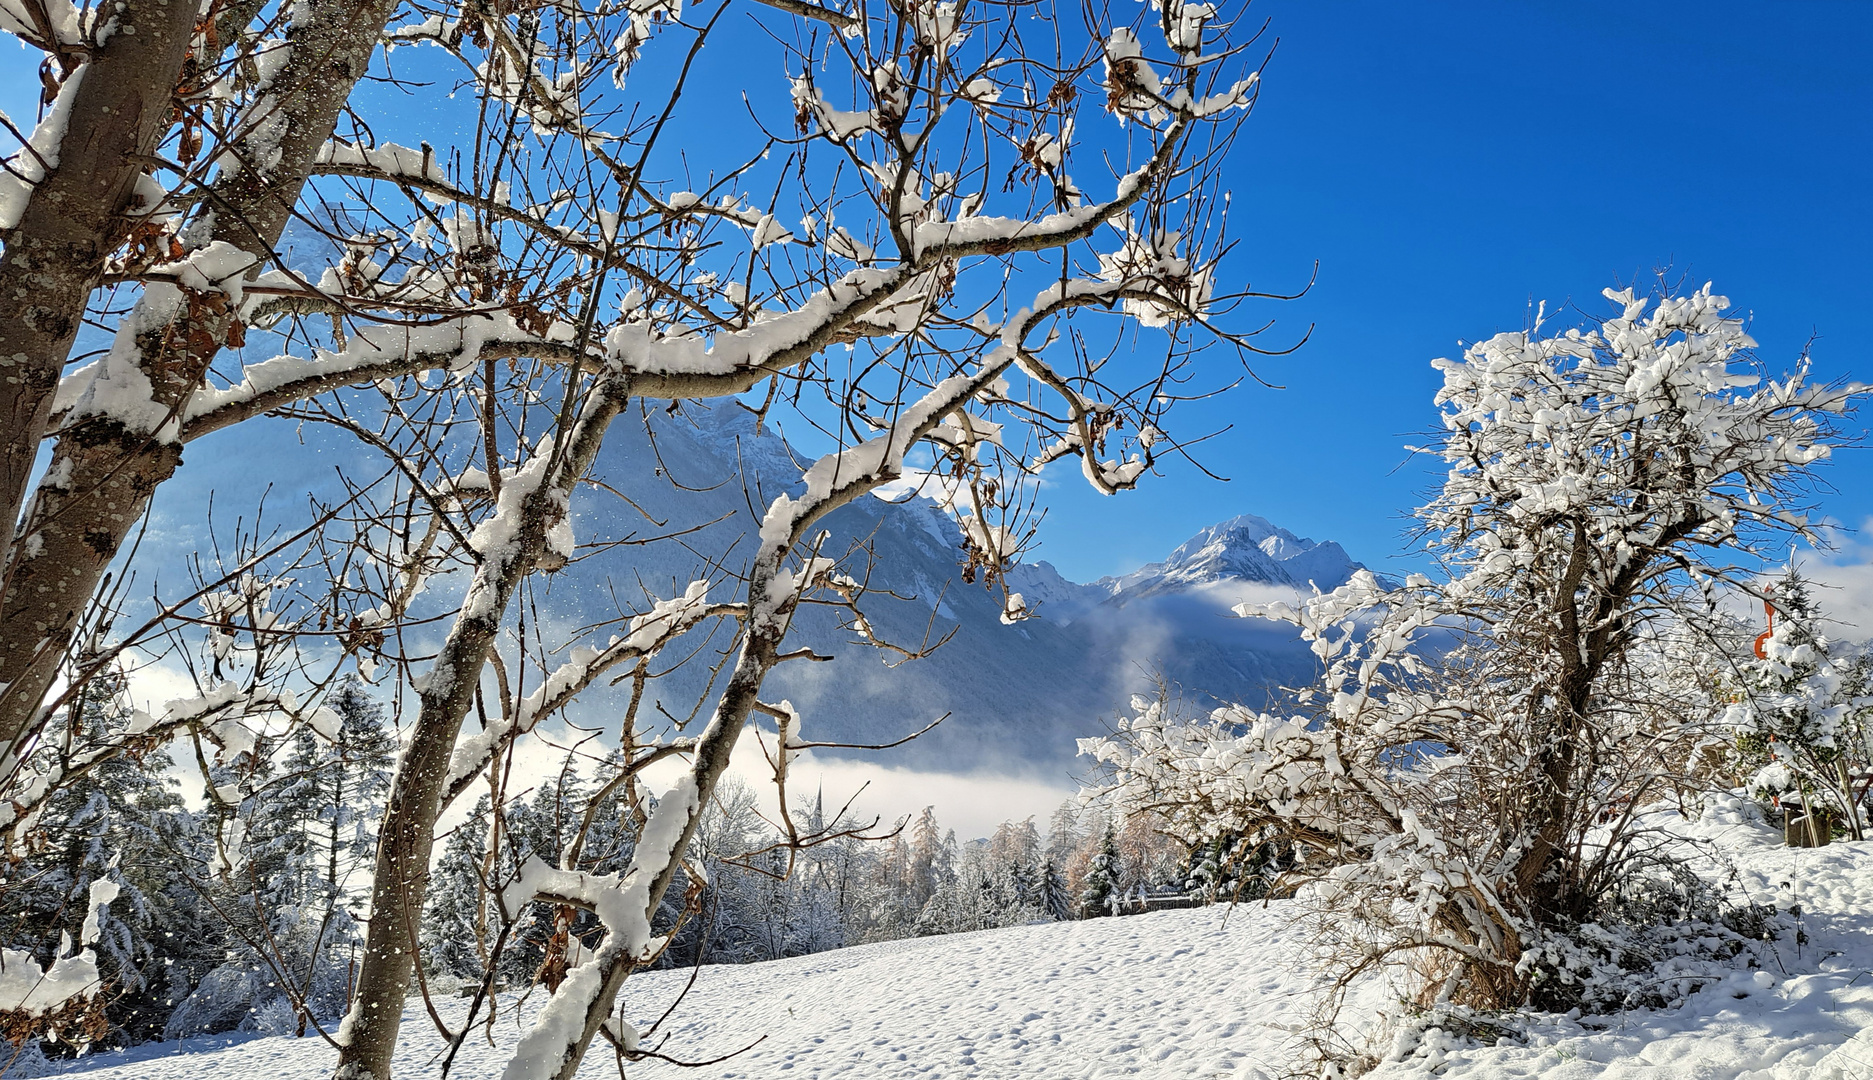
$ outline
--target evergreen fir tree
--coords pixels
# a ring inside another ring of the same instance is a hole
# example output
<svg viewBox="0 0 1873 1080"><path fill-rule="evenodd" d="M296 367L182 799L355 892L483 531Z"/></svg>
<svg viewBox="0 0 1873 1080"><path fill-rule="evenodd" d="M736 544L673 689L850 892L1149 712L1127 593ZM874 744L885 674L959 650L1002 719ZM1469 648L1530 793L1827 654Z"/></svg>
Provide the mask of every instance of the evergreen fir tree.
<svg viewBox="0 0 1873 1080"><path fill-rule="evenodd" d="M1737 737L1729 766L1755 797L1780 810L1804 807L1793 820L1807 820L1809 842L1824 841L1834 825L1845 825L1852 836L1862 835L1865 823L1852 775L1866 757L1867 677L1871 672L1864 651L1845 649L1815 633L1822 616L1804 578L1792 564L1770 590L1775 611L1774 630L1756 642L1767 658L1752 657L1741 662L1742 686L1727 718L1735 725Z"/></svg>
<svg viewBox="0 0 1873 1080"><path fill-rule="evenodd" d="M1073 907L1064 877L1051 856L1043 864L1040 881L1040 901L1043 914L1057 921L1066 921L1073 918Z"/></svg>
<svg viewBox="0 0 1873 1080"><path fill-rule="evenodd" d="M104 1015L109 1024L108 1045L130 1045L159 1035L170 1009L212 961L218 942L211 923L205 926L183 879L182 862L198 853L199 835L174 786L164 775L173 762L163 750L154 749L105 759L52 796L42 819L42 849L7 870L5 887L0 889L0 922L8 947L25 949L49 967L65 939L78 940L89 909L90 884L106 878L120 886L119 897L101 912L99 938L94 947L104 985ZM47 755L73 755L119 736L133 713L124 697L125 678L111 671L88 683L71 707L51 718L44 741Z"/></svg>
<svg viewBox="0 0 1873 1080"><path fill-rule="evenodd" d="M376 845L372 829L386 793L397 740L385 725L384 711L356 680L346 680L327 701L336 722L327 726L329 740L307 725L296 730L279 761L263 739L250 763L254 792L238 810L245 827L240 864L221 880L200 883L226 921L234 942L224 963L210 973L166 1025L170 1037L235 1029L303 1035L310 1020L335 1020L346 1008L353 962L364 935L349 907L363 898L353 881L366 873Z"/></svg>
<svg viewBox="0 0 1873 1080"><path fill-rule="evenodd" d="M488 899L482 878L490 813L490 800L484 795L476 802L468 820L449 834L432 877L422 925L422 938L427 974L432 983L478 983L484 978L484 960L492 944L485 936L490 932Z"/></svg>
<svg viewBox="0 0 1873 1080"><path fill-rule="evenodd" d="M1104 830L1100 850L1091 860L1081 897L1082 910L1085 917L1093 917L1113 913L1121 895L1119 876L1120 855L1117 846L1117 835L1114 826L1108 821Z"/></svg>
<svg viewBox="0 0 1873 1080"><path fill-rule="evenodd" d="M1233 834L1226 834L1192 847L1185 879L1185 891L1199 894L1207 900L1214 901L1220 895L1227 897L1232 893L1232 876L1229 872L1230 854L1236 845L1237 837Z"/></svg>

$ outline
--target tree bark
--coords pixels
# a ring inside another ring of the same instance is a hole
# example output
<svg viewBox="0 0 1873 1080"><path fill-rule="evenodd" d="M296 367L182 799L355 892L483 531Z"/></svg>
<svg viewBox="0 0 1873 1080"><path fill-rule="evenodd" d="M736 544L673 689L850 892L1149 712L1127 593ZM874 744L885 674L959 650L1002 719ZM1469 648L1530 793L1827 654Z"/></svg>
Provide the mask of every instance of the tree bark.
<svg viewBox="0 0 1873 1080"><path fill-rule="evenodd" d="M39 729L41 706L71 646L74 629L116 553L146 508L151 495L181 464L181 446L160 433L138 430L114 415L78 418L58 437L51 466L26 513L22 548L0 610L0 747L15 750ZM233 154L247 165L223 174L209 193L210 239L231 242L262 259L270 258L315 162L355 84L363 75L395 3L384 0L314 0L286 34L293 54L271 84L272 109L284 118L284 133L250 130L234 142ZM121 331L159 406L179 414L239 317L225 306L180 301L173 287L152 284L123 324L141 333ZM266 169L254 165L277 147L278 158Z"/></svg>
<svg viewBox="0 0 1873 1080"><path fill-rule="evenodd" d="M535 569L545 545L545 535L572 489L594 460L610 423L623 410L629 385L622 376L609 376L598 385L568 440L556 473L521 501L521 528L511 555L486 555L468 590L463 614L457 618L431 668L430 680L421 693L418 717L395 774L379 840L365 948L351 1008L338 1038L342 1045L335 1075L340 1080L388 1080L413 971L437 820L455 746L508 603L520 582Z"/></svg>
<svg viewBox="0 0 1873 1080"><path fill-rule="evenodd" d="M127 0L114 15L120 26L71 77L78 80L55 166L33 188L17 226L5 238L5 253L0 255L0 295L9 306L9 317L0 321L0 407L0 521L17 526L29 476L49 420L54 393L92 293L101 282L106 256L123 241L143 160L152 154L170 125L173 97L195 28L195 4L190 0ZM0 556L10 551L13 536L11 529L0 535Z"/></svg>

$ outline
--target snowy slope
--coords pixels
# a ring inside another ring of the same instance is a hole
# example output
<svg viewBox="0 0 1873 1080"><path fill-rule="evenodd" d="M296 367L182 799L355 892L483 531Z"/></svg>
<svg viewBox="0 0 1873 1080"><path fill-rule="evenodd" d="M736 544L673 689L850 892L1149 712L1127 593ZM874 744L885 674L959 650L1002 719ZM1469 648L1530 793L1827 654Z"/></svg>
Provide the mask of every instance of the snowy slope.
<svg viewBox="0 0 1873 1080"><path fill-rule="evenodd" d="M1206 1077L1276 1080L1296 1058L1299 1032L1309 1020L1313 978L1299 966L1307 951L1291 921L1292 901L1027 927L865 946L770 964L705 968L669 1023L663 1053L698 1061L762 1040L739 1057L699 1070L652 1062L631 1066L631 1077L965 1078ZM1370 1075L1388 1080L1420 1076L1568 1080L1868 1080L1873 1072L1873 932L1873 843L1804 851L1778 847L1773 831L1729 817L1690 829L1717 844L1750 897L1802 908L1808 943L1779 942L1773 970L1738 972L1673 1009L1534 1023L1528 1044L1460 1047L1433 1037ZM152 1046L79 1064L87 1080L323 1080L334 1055L319 1039L220 1039ZM531 1007L505 1005L492 1049L479 1032L465 1044L452 1075L472 1080L495 1077ZM687 972L652 972L628 982L626 1013L647 1024L681 991ZM408 1012L399 1076L433 1077L440 1042L419 1006ZM595 1058L581 1076L616 1076L614 1062ZM442 1010L451 1021L461 1015L462 1002L450 1000Z"/></svg>
<svg viewBox="0 0 1873 1080"><path fill-rule="evenodd" d="M1293 970L1280 908L1173 912L883 943L765 964L706 967L675 1015L663 1053L690 1061L711 1058L765 1038L746 1054L701 1070L644 1062L630 1068L633 1078L676 1077L1020 1077L1029 1080L1085 1076L1270 1077L1307 1005L1304 976ZM166 1044L96 1059L85 1075L92 1080L216 1080L223 1077L324 1080L334 1055L320 1040L281 1037L231 1042L225 1038ZM420 1007L409 1009L396 1068L402 1077L432 1076L440 1041ZM683 987L686 971L635 975L627 984L627 1010L647 1027ZM469 1080L498 1076L517 1029L511 1011L495 1026L499 1047L491 1049L478 1034L466 1044L451 1074ZM594 1053L581 1077L617 1076L614 1063ZM459 1017L462 1003L450 1001L444 1016Z"/></svg>

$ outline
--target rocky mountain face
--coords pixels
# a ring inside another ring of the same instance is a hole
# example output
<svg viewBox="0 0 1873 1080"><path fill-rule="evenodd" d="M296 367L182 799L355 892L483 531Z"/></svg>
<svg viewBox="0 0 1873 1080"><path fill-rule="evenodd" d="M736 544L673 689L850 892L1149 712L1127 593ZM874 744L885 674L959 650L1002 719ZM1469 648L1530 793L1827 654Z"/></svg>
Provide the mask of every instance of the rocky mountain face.
<svg viewBox="0 0 1873 1080"><path fill-rule="evenodd" d="M1306 540L1259 517L1242 515L1204 529L1165 558L1124 576L1083 584L1069 581L1044 561L1019 566L1010 581L1037 615L1011 626L1002 624L999 593L960 580L960 532L932 501L912 496L901 502L865 499L828 517L822 554L846 556L850 573L870 584L865 613L878 635L908 648L943 642L930 656L910 661L861 643L836 608L807 608L796 623L799 640L832 660L788 662L771 677L765 697L798 707L810 740L883 743L946 715L938 729L904 747L877 755L880 761L948 771L986 770L1061 779L1087 764L1074 762L1076 738L1098 733L1130 697L1166 679L1196 708L1222 699L1265 704L1271 687L1306 681L1316 661L1291 631L1277 624L1232 616L1231 605L1333 589L1360 567L1337 543ZM629 438L612 440L600 465L608 481L630 496L638 509L621 514L617 499L594 495L573 511L581 542L630 537L629 554L576 563L551 585L570 609L567 625L646 605L649 595L668 596L698 575L724 581L723 568L707 566L699 555L728 549L730 572L749 556L760 509L800 475L791 449L773 432L756 435L748 413L732 405L640 417ZM719 685L711 674L730 645L726 632L682 645L697 654L689 663L652 681L649 707L686 721ZM602 724L607 702L588 703L591 724ZM737 477L737 464L751 479L746 491Z"/></svg>

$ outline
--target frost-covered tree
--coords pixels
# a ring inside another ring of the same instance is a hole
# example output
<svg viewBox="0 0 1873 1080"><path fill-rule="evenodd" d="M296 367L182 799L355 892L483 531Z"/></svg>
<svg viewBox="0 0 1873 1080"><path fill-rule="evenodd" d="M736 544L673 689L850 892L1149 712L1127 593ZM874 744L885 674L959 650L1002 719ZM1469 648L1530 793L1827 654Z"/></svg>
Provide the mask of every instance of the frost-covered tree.
<svg viewBox="0 0 1873 1080"><path fill-rule="evenodd" d="M905 838L906 819L868 860L861 856L854 860L855 879L846 927L851 942L895 939L913 934L918 910L911 902L912 881L910 847Z"/></svg>
<svg viewBox="0 0 1873 1080"><path fill-rule="evenodd" d="M1756 654L1739 659L1735 682L1740 700L1727 708L1724 721L1735 733L1735 750L1726 770L1740 774L1749 793L1766 801L1786 801L1807 810L1828 810L1855 840L1864 838L1864 825L1854 773L1866 771L1869 755L1866 724L1873 709L1873 668L1864 649L1826 639L1819 631L1823 614L1806 581L1792 564L1764 589L1775 626L1756 640ZM1823 815L1805 814L1810 843L1822 841Z"/></svg>
<svg viewBox="0 0 1873 1080"><path fill-rule="evenodd" d="M431 984L446 979L457 985L482 981L492 952L491 932L499 933L498 917L492 922L486 881L490 802L485 795L474 806L466 821L448 834L432 880L422 926L423 957Z"/></svg>
<svg viewBox="0 0 1873 1080"><path fill-rule="evenodd" d="M1071 800L1064 800L1051 815L1044 856L1062 868L1071 862L1075 850L1082 841L1082 830L1081 825L1082 809Z"/></svg>
<svg viewBox="0 0 1873 1080"><path fill-rule="evenodd" d="M1121 859L1117 842L1117 830L1109 820L1100 835L1099 847L1089 861L1079 898L1082 917L1093 917L1110 914L1122 894Z"/></svg>
<svg viewBox="0 0 1873 1080"><path fill-rule="evenodd" d="M863 643L915 656L918 646L876 640L865 616L865 552L822 549L825 515L922 471L956 516L966 577L1000 588L1008 620L1027 614L1001 573L1029 539L1036 475L1066 461L1102 494L1128 490L1177 448L1174 404L1233 381L1254 341L1228 328L1243 293L1228 286L1222 168L1259 83L1226 10L1174 0L1143 8L759 2L755 44L728 48L727 4L506 5L330 0L222 4L204 18L171 4L133 0L102 13L39 3L46 19L0 13L0 25L45 53L51 101L0 192L13 364L0 465L0 500L16 521L0 585L0 830L30 835L53 791L139 740L198 739L224 863L244 864L243 817L272 775L266 753L305 726L333 741L337 714L320 701L343 670L388 686L407 735L379 829L368 928L337 1066L346 1080L386 1080L412 978L432 854L445 808L499 773L515 747L597 682L674 663L685 634L718 634L725 667L683 732L631 710L615 733L613 775L629 805L647 808L635 772L680 755L692 769L640 822L631 862L614 875L540 860L500 868L503 911L537 902L612 915L519 1046L513 1077L570 1077L594 1038L633 1042L610 1010L622 980L655 953L666 899L737 740L755 716L777 727L776 782L806 740L799 715L761 695L775 665L804 658L789 634L803 604L835 607ZM709 400L816 433L797 476L749 477L750 543L697 556L694 580L647 587L608 621L550 640L517 600L574 558L606 559L629 581L630 537L579 537L574 503L606 495L600 452L619 418ZM229 559L201 558L190 591L146 606L110 584L140 557L129 537L199 439L232 445L269 414L351 439L338 496L315 499L283 537L255 526ZM200 692L134 718L120 738L46 772L29 766L54 708L120 655L163 639L194 647ZM737 94L767 105L732 146L693 100ZM93 362L60 375L87 318L108 331ZM377 74L442 112L353 92Z"/></svg>
<svg viewBox="0 0 1873 1080"><path fill-rule="evenodd" d="M254 746L255 763L243 782L254 792L234 811L238 825L236 840L197 873L194 885L229 939L228 954L166 1021L168 1038L237 1029L304 1035L310 1023L334 1021L344 1010L363 932L355 911L365 891L360 880L368 870L396 743L382 708L356 680L347 680L325 699L333 720L323 735L310 726L299 727L280 750L264 739Z"/></svg>
<svg viewBox="0 0 1873 1080"><path fill-rule="evenodd" d="M276 797L304 807L308 849L321 876L311 893L325 910L340 909L359 895L377 842L376 829L388 791L397 744L395 732L389 728L386 708L356 678L346 678L326 700L326 706L338 715L338 725L331 739L321 738L309 727L298 729L282 770L292 779Z"/></svg>
<svg viewBox="0 0 1873 1080"><path fill-rule="evenodd" d="M1051 857L1042 863L1039 881L1039 906L1045 916L1056 921L1066 921L1074 918L1074 905L1064 874Z"/></svg>
<svg viewBox="0 0 1873 1080"><path fill-rule="evenodd" d="M933 897L950 886L956 880L954 833L947 835L938 823L933 806L924 808L913 828L910 852L910 904L919 909Z"/></svg>
<svg viewBox="0 0 1873 1080"><path fill-rule="evenodd" d="M89 929L98 969L103 1043L123 1045L159 1036L170 1011L214 962L220 936L213 920L206 920L187 886L185 866L198 851L199 836L172 779L164 775L172 763L164 749L153 748L102 763L50 798L40 846L10 868L0 896L0 924L8 949L22 949L44 968L52 968ZM81 696L47 725L52 746L74 747L110 738L129 722L131 710L124 698L124 677L113 672L92 682ZM115 898L92 914L92 888L102 881ZM0 1010L16 1003L0 1001Z"/></svg>
<svg viewBox="0 0 1873 1080"><path fill-rule="evenodd" d="M1003 921L1019 921L1038 916L1040 907L1041 841L1032 817L1018 822L1003 822L991 837L986 858L996 885L998 905L1009 913Z"/></svg>
<svg viewBox="0 0 1873 1080"><path fill-rule="evenodd" d="M1297 854L1287 882L1315 881L1356 968L1423 951L1424 998L1498 1005L1579 1000L1618 967L1604 938L1572 933L1585 923L1616 924L1637 909L1628 902L1663 854L1633 834L1636 811L1685 784L1689 751L1713 735L1722 710L1716 676L1730 628L1719 602L1726 587L1761 599L1754 578L1766 555L1794 536L1814 540L1802 500L1858 387L1813 385L1804 359L1791 376L1767 378L1727 301L1709 290L1652 300L1608 289L1615 313L1594 327L1502 333L1471 346L1459 360L1439 360L1442 433L1431 446L1449 468L1441 493L1418 513L1430 552L1443 563L1444 581L1418 575L1388 591L1369 572L1299 608L1238 609L1295 623L1325 664L1324 681L1273 716L1232 706L1199 723L1182 723L1157 702L1140 702L1118 737L1085 744L1113 769L1113 793L1125 804L1162 809L1193 839L1248 834L1277 838Z"/></svg>
<svg viewBox="0 0 1873 1080"><path fill-rule="evenodd" d="M796 852L786 851L794 857L783 868L795 897L789 937L790 948L802 955L839 947L857 939L857 935L848 936L847 928L859 920L854 887L867 855L863 823L847 820L831 820L827 817L822 790L810 804L803 801L797 809L803 832L810 836L831 836L844 833L837 839Z"/></svg>

